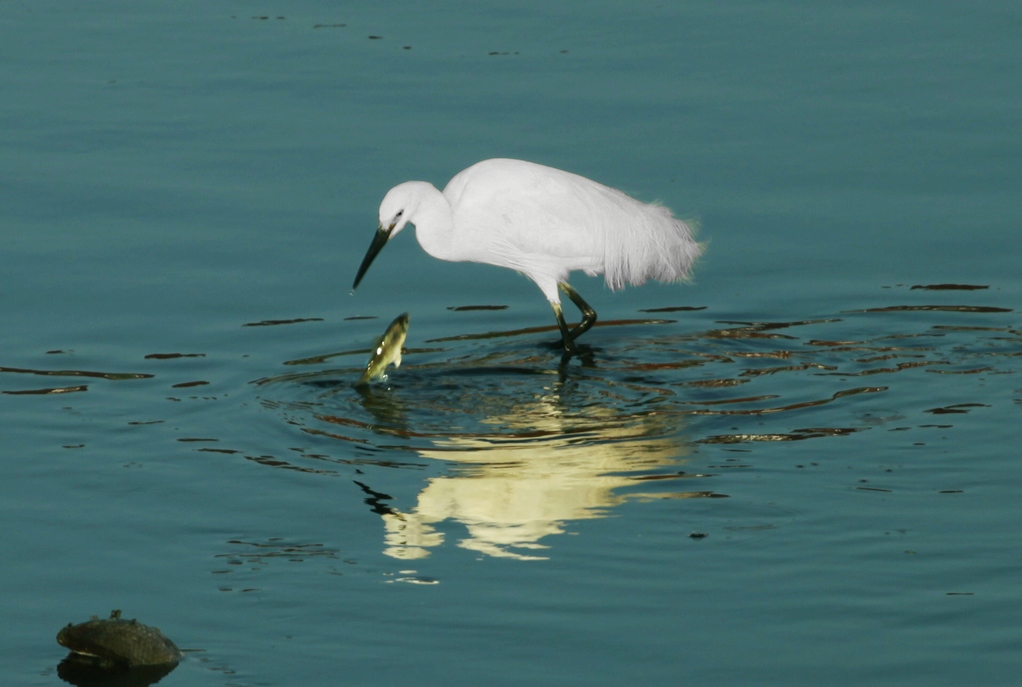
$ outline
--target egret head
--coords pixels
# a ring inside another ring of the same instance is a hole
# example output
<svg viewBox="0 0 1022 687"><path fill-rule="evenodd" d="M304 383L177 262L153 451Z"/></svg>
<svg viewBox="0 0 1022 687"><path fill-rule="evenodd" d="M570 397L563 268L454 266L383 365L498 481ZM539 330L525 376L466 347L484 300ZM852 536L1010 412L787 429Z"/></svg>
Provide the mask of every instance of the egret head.
<svg viewBox="0 0 1022 687"><path fill-rule="evenodd" d="M379 225L373 240L359 268L352 288L356 288L370 265L386 243L404 228L418 204L417 185L424 182L406 182L391 189L386 195L381 203L379 210Z"/></svg>
<svg viewBox="0 0 1022 687"><path fill-rule="evenodd" d="M379 210L379 227L389 230L391 237L400 232L409 221L419 203L420 193L417 189L423 182L405 182L391 189L382 200Z"/></svg>

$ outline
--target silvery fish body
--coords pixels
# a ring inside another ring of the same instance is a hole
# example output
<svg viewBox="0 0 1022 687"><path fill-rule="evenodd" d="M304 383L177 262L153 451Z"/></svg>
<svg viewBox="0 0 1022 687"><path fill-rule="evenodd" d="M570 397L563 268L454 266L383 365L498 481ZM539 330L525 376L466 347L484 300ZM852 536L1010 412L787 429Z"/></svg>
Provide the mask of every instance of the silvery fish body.
<svg viewBox="0 0 1022 687"><path fill-rule="evenodd" d="M70 623L58 632L57 639L59 644L78 654L95 657L107 665L136 666L149 666L175 664L183 657L180 650L156 628L142 624L135 620L122 619L120 610L114 610L109 619L100 619L94 615L89 621L75 625Z"/></svg>
<svg viewBox="0 0 1022 687"><path fill-rule="evenodd" d="M384 334L377 340L365 370L357 382L356 386L368 384L372 379L384 377L387 366L392 363L399 368L402 361L402 347L406 339L409 326L409 313L403 313L390 324Z"/></svg>

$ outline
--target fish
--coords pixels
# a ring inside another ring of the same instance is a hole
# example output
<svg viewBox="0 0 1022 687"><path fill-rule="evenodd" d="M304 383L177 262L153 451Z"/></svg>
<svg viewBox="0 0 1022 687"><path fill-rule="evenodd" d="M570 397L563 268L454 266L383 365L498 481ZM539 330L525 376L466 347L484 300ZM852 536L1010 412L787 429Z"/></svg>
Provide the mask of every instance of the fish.
<svg viewBox="0 0 1022 687"><path fill-rule="evenodd" d="M402 360L402 348L407 336L409 325L409 313L403 313L392 321L382 336L377 339L365 369L355 386L362 386L377 378L384 378L386 369L389 364L393 363L395 367L400 367Z"/></svg>
<svg viewBox="0 0 1022 687"><path fill-rule="evenodd" d="M182 653L172 641L164 636L158 628L145 625L133 619L121 619L121 610L113 610L108 620L92 616L91 620L78 624L69 624L60 630L56 638L57 642L77 655L94 658L98 665L105 667L122 667L176 665L182 657Z"/></svg>

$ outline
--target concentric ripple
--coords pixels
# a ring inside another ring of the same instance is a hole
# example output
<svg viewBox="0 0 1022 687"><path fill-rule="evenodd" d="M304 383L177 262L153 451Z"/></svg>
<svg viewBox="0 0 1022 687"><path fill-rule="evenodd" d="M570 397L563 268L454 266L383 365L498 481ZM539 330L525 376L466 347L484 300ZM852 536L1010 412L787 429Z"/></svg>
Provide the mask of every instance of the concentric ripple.
<svg viewBox="0 0 1022 687"><path fill-rule="evenodd" d="M720 322L713 328L690 333L672 320L627 320L600 324L611 329L590 336L592 347L583 358L568 360L534 336L551 328L462 334L428 342L438 347L406 349L404 365L374 387L352 388L361 366L329 367L337 359L363 363L362 352L346 351L292 362L300 371L255 381L261 402L309 441L308 455L336 463L386 467L441 465L440 475L427 478L414 504L395 505L382 489L359 481L385 523L385 553L398 558L422 558L445 540L437 524L454 519L468 530L458 545L490 555L537 558L544 538L563 532L566 522L601 516L628 499L722 497L716 476L678 470L695 452L712 447L838 438L891 425L919 413L966 413L975 408L974 381L994 375L1015 373L1022 350L1022 333L1008 323L998 327L990 318L1011 316L1006 308L937 306L868 308L831 317L782 322ZM931 408L933 387L963 393L959 402ZM677 489L678 480L690 480L691 489Z"/></svg>

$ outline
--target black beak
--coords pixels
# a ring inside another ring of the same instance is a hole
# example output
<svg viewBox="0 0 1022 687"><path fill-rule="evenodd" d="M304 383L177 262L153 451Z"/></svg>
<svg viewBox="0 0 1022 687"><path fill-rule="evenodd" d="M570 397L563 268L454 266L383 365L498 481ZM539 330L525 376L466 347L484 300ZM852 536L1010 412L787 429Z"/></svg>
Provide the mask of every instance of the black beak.
<svg viewBox="0 0 1022 687"><path fill-rule="evenodd" d="M381 225L378 229L358 270L353 284L352 291L356 288L371 264L377 255L387 243L393 229L393 225L386 229Z"/></svg>

